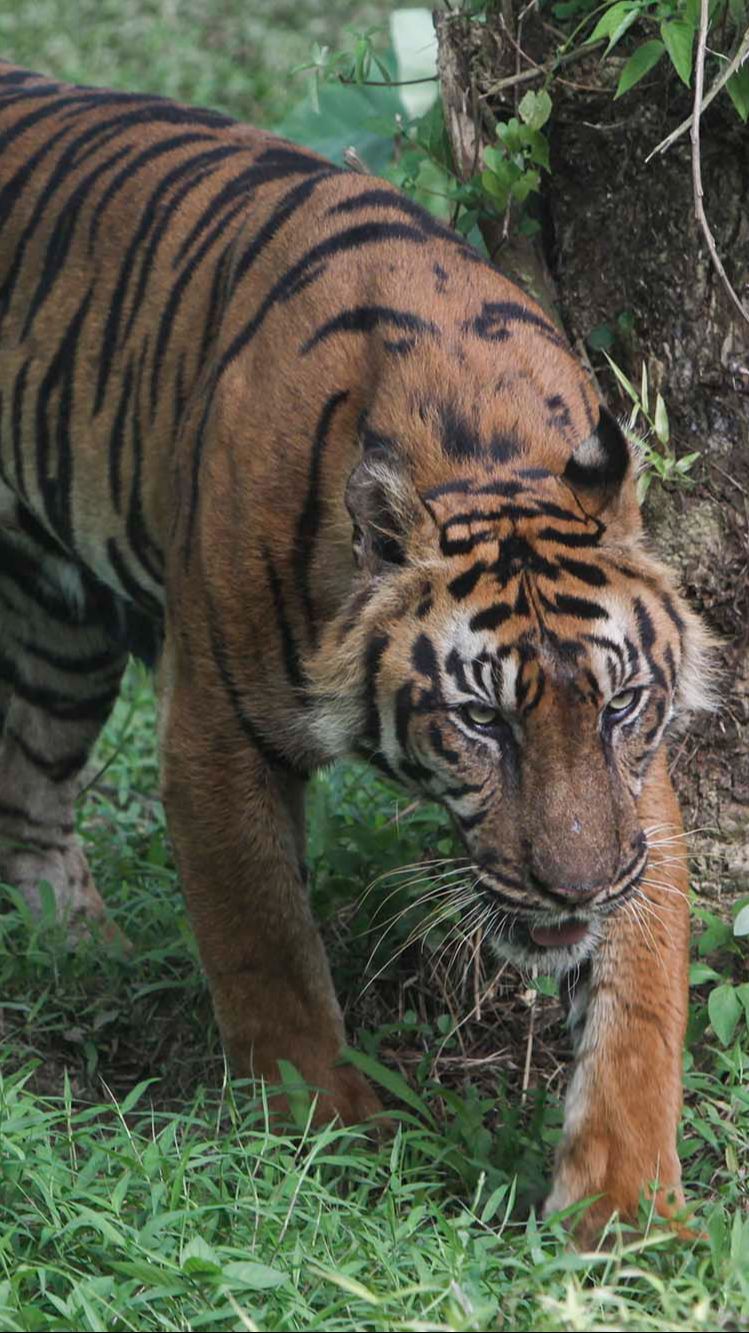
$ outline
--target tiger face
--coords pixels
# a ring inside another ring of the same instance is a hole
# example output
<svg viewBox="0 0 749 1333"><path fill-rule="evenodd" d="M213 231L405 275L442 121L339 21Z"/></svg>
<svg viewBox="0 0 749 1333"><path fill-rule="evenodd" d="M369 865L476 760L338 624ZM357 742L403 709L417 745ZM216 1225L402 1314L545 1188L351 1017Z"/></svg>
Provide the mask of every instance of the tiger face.
<svg viewBox="0 0 749 1333"><path fill-rule="evenodd" d="M361 710L344 691L350 710L346 742L396 779L448 808L465 849L471 908L481 901L486 932L501 955L560 974L586 959L601 938L603 922L634 896L648 860L648 831L638 817L637 802L645 776L668 726L705 699L697 683L705 673L702 630L671 586L668 577L643 549L634 493L635 458L613 419L603 411L593 445L586 440L563 472L518 460L500 470L472 467L418 493L406 482L381 433L370 433L370 449L348 487L356 556L362 572L362 618L348 676ZM342 676L338 677L335 709L340 710Z"/></svg>

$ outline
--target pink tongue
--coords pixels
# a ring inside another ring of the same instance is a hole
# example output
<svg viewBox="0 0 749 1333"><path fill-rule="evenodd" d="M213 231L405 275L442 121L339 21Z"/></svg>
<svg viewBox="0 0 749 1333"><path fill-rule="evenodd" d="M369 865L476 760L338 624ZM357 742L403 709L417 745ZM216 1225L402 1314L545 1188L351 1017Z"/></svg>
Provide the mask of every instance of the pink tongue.
<svg viewBox="0 0 749 1333"><path fill-rule="evenodd" d="M549 926L547 927L541 926L530 929L530 935L534 942L543 947L566 946L573 945L583 940L589 931L585 923L570 923L556 927Z"/></svg>

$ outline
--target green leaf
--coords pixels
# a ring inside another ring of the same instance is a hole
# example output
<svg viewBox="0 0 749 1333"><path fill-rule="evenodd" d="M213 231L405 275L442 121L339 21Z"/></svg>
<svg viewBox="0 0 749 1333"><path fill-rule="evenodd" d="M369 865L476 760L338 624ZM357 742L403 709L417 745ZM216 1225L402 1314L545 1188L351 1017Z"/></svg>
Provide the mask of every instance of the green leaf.
<svg viewBox="0 0 749 1333"><path fill-rule="evenodd" d="M254 1290L264 1290L278 1287L286 1283L288 1279L286 1274L267 1265L250 1261L233 1261L226 1264L223 1270L224 1280L232 1284Z"/></svg>
<svg viewBox="0 0 749 1333"><path fill-rule="evenodd" d="M695 462L700 456L700 451L694 451L680 458L675 464L674 470L678 473L685 474L691 469Z"/></svg>
<svg viewBox="0 0 749 1333"><path fill-rule="evenodd" d="M662 41L655 39L642 44L627 61L622 69L614 98L618 98L635 86L658 62L666 49Z"/></svg>
<svg viewBox="0 0 749 1333"><path fill-rule="evenodd" d="M528 155L531 161L549 171L550 170L548 141L544 135L537 130L527 127L523 131L523 139L529 151Z"/></svg>
<svg viewBox="0 0 749 1333"><path fill-rule="evenodd" d="M483 154L485 166L501 178L502 172L507 162L507 156L502 148L490 146L485 149Z"/></svg>
<svg viewBox="0 0 749 1333"><path fill-rule="evenodd" d="M733 934L737 937L741 937L749 935L749 903L741 908L733 922Z"/></svg>
<svg viewBox="0 0 749 1333"><path fill-rule="evenodd" d="M728 93L741 120L745 123L749 117L749 62L741 67L727 82L725 86Z"/></svg>
<svg viewBox="0 0 749 1333"><path fill-rule="evenodd" d="M741 1002L734 986L727 983L715 988L711 993L708 999L708 1013L711 1025L718 1038L725 1047L729 1044L742 1011Z"/></svg>
<svg viewBox="0 0 749 1333"><path fill-rule="evenodd" d="M689 982L690 986L694 986L702 984L708 981L720 981L720 975L712 967L704 963L695 962L691 964L689 974Z"/></svg>
<svg viewBox="0 0 749 1333"><path fill-rule="evenodd" d="M347 1047L344 1052L346 1060L362 1071L365 1075L385 1088L396 1097L412 1107L429 1125L434 1125L434 1120L426 1104L399 1074L362 1052Z"/></svg>
<svg viewBox="0 0 749 1333"><path fill-rule="evenodd" d="M482 185L487 194L497 201L500 207L504 208L508 202L509 192L509 186L503 183L494 172L488 170L481 173L481 179Z"/></svg>
<svg viewBox="0 0 749 1333"><path fill-rule="evenodd" d="M700 956L725 948L732 942L732 931L731 926L716 914L704 911L700 915L705 924L705 928L697 939L697 951Z"/></svg>
<svg viewBox="0 0 749 1333"><path fill-rule="evenodd" d="M498 124L496 130L497 136L501 141L508 154L521 154L523 149L523 128L514 116L509 121Z"/></svg>
<svg viewBox="0 0 749 1333"><path fill-rule="evenodd" d="M742 983L736 987L736 995L743 1007L747 1023L749 1026L749 983Z"/></svg>
<svg viewBox="0 0 749 1333"><path fill-rule="evenodd" d="M532 130L539 131L548 120L551 114L552 106L552 100L547 91L543 89L538 92L529 91L523 97L518 106L518 112L522 121Z"/></svg>
<svg viewBox="0 0 749 1333"><path fill-rule="evenodd" d="M588 346L595 350L607 350L613 345L614 337L612 332L608 325L604 323L591 330L586 339Z"/></svg>
<svg viewBox="0 0 749 1333"><path fill-rule="evenodd" d="M585 44L599 40L603 37L610 37L622 21L631 15L635 20L637 16L637 8L632 4L632 0L618 0L617 4L610 5L601 16Z"/></svg>
<svg viewBox="0 0 749 1333"><path fill-rule="evenodd" d="M527 170L514 182L511 188L512 195L518 202L523 203L527 198L529 194L539 189L540 185L540 176L539 172L531 170Z"/></svg>
<svg viewBox="0 0 749 1333"><path fill-rule="evenodd" d="M217 1254L200 1236L195 1236L186 1246L182 1253L181 1260L181 1268L186 1272L192 1274L200 1274L208 1276L220 1276L222 1270Z"/></svg>
<svg viewBox="0 0 749 1333"><path fill-rule="evenodd" d="M637 410L639 411L640 405L640 399L635 388L618 365L608 354L605 350L604 353L611 369L621 386L634 403ZM634 413L630 423L633 424L637 413Z"/></svg>
<svg viewBox="0 0 749 1333"><path fill-rule="evenodd" d="M281 1083L288 1102L294 1124L300 1131L304 1130L309 1121L312 1096L318 1089L311 1089L292 1062L282 1059L278 1059L278 1066Z"/></svg>
<svg viewBox="0 0 749 1333"><path fill-rule="evenodd" d="M638 15L638 8L628 0L618 0L618 2L609 6L601 17L590 35L586 40L586 44L595 42L604 37L611 38L606 54L614 43L622 33L616 37L612 36L617 33L617 28L626 21L628 27Z"/></svg>
<svg viewBox="0 0 749 1333"><path fill-rule="evenodd" d="M666 407L662 396L658 393L656 399L654 422L654 427L657 438L662 445L667 445L669 440L669 425Z"/></svg>
<svg viewBox="0 0 749 1333"><path fill-rule="evenodd" d="M682 20L664 20L660 26L661 36L672 63L683 83L688 87L691 80L693 52L695 29L691 24Z"/></svg>

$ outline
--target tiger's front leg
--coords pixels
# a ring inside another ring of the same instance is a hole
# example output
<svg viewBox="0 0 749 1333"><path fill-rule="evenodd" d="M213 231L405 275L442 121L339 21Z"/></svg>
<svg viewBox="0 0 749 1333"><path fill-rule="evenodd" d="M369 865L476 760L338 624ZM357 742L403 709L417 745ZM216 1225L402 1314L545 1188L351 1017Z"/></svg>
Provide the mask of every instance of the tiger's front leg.
<svg viewBox="0 0 749 1333"><path fill-rule="evenodd" d="M566 1101L563 1137L557 1152L553 1186L545 1208L546 1215L593 1195L602 1195L579 1219L575 1228L576 1241L584 1246L593 1243L615 1210L624 1221L636 1221L640 1197L654 1195L657 1214L668 1218L685 1205L676 1142L681 1106L681 1069L687 1009L689 919L687 866L683 846L680 812L661 752L645 785L639 805L642 827L656 830L640 897L610 920L606 936L572 1002L571 1021L577 1036L576 1062Z"/></svg>
<svg viewBox="0 0 749 1333"><path fill-rule="evenodd" d="M230 1063L237 1074L280 1083L278 1059L291 1061L313 1090L319 1090L315 1118L318 1124L339 1116L344 1123L358 1123L381 1109L379 1100L357 1070L337 1064L346 1038L324 948L312 915L304 880L303 781L271 762L231 686L210 670L201 654L186 667L168 642L160 669L163 795L186 900L212 994L215 1013Z"/></svg>

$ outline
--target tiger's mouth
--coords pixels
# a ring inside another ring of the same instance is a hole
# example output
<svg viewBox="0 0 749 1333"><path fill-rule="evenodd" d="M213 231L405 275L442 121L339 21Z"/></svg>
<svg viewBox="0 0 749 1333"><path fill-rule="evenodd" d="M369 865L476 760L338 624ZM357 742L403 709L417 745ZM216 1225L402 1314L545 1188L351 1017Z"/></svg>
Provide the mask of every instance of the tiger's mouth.
<svg viewBox="0 0 749 1333"><path fill-rule="evenodd" d="M490 879L482 877L480 887L482 894L494 907L493 920L488 932L491 948L521 964L539 964L553 972L582 961L594 951L600 941L606 920L620 910L635 893L645 870L647 855L637 856L625 869L618 887L606 898L597 902L564 909L559 903L554 910L550 906L525 905L509 899Z"/></svg>

